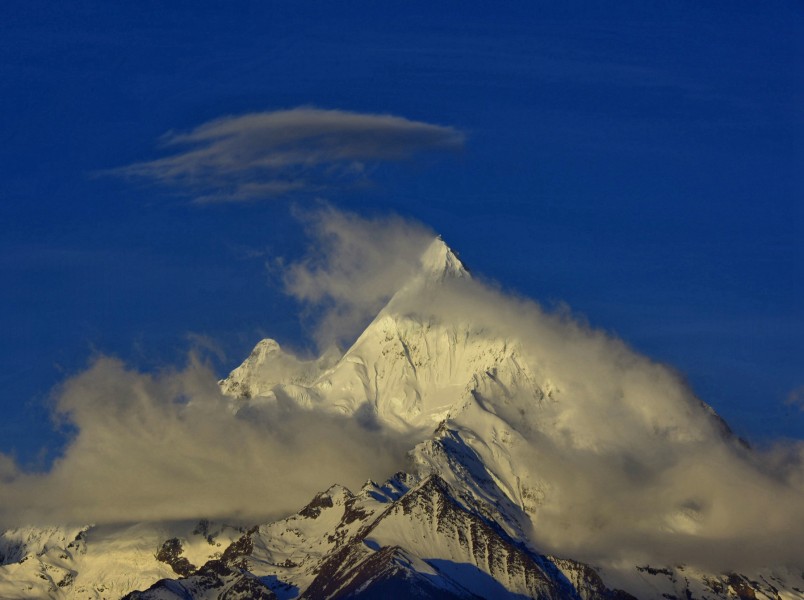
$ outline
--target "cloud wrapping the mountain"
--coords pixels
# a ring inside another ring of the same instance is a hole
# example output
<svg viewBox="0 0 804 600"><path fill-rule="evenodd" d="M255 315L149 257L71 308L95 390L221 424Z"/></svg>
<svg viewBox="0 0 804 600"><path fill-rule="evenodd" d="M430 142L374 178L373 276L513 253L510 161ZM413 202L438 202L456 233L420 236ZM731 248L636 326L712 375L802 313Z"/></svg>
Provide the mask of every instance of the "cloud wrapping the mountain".
<svg viewBox="0 0 804 600"><path fill-rule="evenodd" d="M7 457L0 455L0 527L24 524L75 524L206 518L222 518L253 522L280 517L302 508L316 493L336 482L358 488L369 477L381 478L401 467L407 443L364 428L355 420L306 411L287 405L271 405L236 414L222 395L212 371L193 358L185 368L149 375L128 368L116 359L101 357L85 372L67 381L56 395L55 413L77 429L76 436L47 473L20 473Z"/></svg>
<svg viewBox="0 0 804 600"><path fill-rule="evenodd" d="M800 550L804 541L804 443L780 443L768 451L749 450L729 432L724 423L697 398L675 371L633 351L623 341L590 327L566 312L548 313L533 301L512 296L474 279L454 279L396 306L397 313L413 315L424 323L444 323L460 331L475 331L522 346L519 360L526 360L532 377L543 387L549 382L552 397L540 399L496 373L487 387L480 386L474 397L518 435L512 468L519 484L528 486L540 496L540 506L532 513L533 537L543 550L597 564L619 560L657 564L694 564L716 569L735 569L761 566L800 565ZM459 425L472 427L473 417L463 418L460 411L452 416Z"/></svg>
<svg viewBox="0 0 804 600"><path fill-rule="evenodd" d="M193 195L197 202L233 202L275 198L298 192L318 193L336 186L367 181L367 171L378 162L404 161L426 152L460 150L465 136L455 128L426 123L386 114L367 114L307 107L223 117L203 124L186 133L169 132L163 136L164 147L173 153L158 159L137 163L107 172L121 176L143 178L184 190Z"/></svg>
<svg viewBox="0 0 804 600"><path fill-rule="evenodd" d="M319 347L324 348L334 343L346 343L352 341L390 298L420 267L420 257L436 235L431 230L420 224L395 216L364 218L337 210L328 205L313 211L299 213L313 242L306 258L289 266L284 275L285 290L301 302L315 306L317 318L315 334Z"/></svg>

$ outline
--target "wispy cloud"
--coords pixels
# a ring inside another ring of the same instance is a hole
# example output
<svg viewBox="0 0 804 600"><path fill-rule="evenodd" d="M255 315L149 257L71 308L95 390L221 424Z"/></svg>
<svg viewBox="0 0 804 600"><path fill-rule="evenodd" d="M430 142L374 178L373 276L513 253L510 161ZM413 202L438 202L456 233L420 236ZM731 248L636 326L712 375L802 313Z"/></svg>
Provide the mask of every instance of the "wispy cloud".
<svg viewBox="0 0 804 600"><path fill-rule="evenodd" d="M786 405L798 408L800 411L804 412L804 385L802 385L790 391L785 401Z"/></svg>
<svg viewBox="0 0 804 600"><path fill-rule="evenodd" d="M371 167L382 162L408 160L419 154L435 151L456 151L463 147L464 134L455 128L408 120L400 116L356 113L307 107L223 117L203 124L186 133L169 132L162 137L163 146L172 153L159 159L131 164L108 172L115 175L145 179L181 189L192 195L197 202L232 202L274 198L300 192L318 193L335 186L365 181Z"/></svg>
<svg viewBox="0 0 804 600"><path fill-rule="evenodd" d="M307 233L313 241L310 253L305 259L287 266L284 275L285 291L302 302L320 308L311 312L319 317L315 331L316 340L322 349L334 343L349 343L357 336L395 292L420 268L420 256L434 238L436 233L423 225L395 216L365 218L325 205L309 212L297 212L297 216L305 223Z"/></svg>

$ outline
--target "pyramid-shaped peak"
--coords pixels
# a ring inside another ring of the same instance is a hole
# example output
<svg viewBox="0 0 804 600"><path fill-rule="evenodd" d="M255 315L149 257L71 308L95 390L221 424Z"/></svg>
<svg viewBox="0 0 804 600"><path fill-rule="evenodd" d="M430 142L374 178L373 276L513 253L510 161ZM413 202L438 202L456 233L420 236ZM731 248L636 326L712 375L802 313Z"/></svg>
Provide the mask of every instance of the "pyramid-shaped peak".
<svg viewBox="0 0 804 600"><path fill-rule="evenodd" d="M452 249L438 236L433 241L424 253L422 254L421 261L423 271L430 277L440 280L450 277L469 277L469 272Z"/></svg>

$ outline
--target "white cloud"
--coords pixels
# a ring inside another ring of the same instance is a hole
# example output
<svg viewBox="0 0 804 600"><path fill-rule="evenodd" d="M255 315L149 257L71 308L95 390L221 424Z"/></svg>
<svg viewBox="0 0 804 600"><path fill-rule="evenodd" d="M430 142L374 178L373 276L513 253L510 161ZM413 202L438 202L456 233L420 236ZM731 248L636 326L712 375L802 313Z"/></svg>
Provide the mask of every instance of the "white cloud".
<svg viewBox="0 0 804 600"><path fill-rule="evenodd" d="M338 185L350 184L367 179L367 169L379 162L408 160L419 154L432 151L454 151L463 147L464 135L454 128L415 121L392 115L365 114L305 107L294 109L223 117L203 124L186 133L171 132L163 136L164 147L173 153L165 157L112 170L111 174L149 179L187 191L199 202L232 202L279 197L302 191L313 193Z"/></svg>
<svg viewBox="0 0 804 600"><path fill-rule="evenodd" d="M283 516L301 508L316 493L337 482L358 488L369 477L381 478L401 467L407 445L351 420L278 406L249 411L247 417L234 414L221 394L215 376L207 367L192 359L186 368L150 375L131 370L115 359L101 357L85 372L66 382L57 394L56 413L75 427L78 433L48 473L21 473L6 456L0 455L0 526L64 523L79 524L218 517L256 521Z"/></svg>
<svg viewBox="0 0 804 600"><path fill-rule="evenodd" d="M298 300L317 307L318 322L315 334L320 347L351 341L377 313L388 300L420 266L420 257L435 236L431 230L420 224L397 217L364 218L327 207L299 215L307 225L307 231L313 242L307 258L288 267L284 279L286 291Z"/></svg>

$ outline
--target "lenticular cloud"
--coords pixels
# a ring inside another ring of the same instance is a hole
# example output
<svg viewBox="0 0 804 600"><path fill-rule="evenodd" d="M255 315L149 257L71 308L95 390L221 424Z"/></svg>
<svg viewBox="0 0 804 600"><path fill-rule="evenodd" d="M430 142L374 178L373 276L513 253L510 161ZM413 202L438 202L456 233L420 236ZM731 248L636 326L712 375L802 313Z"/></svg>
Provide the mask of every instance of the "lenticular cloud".
<svg viewBox="0 0 804 600"><path fill-rule="evenodd" d="M383 162L408 160L423 153L460 150L465 136L455 128L416 121L393 115L367 114L307 107L298 107L293 109L252 113L215 119L184 133L169 132L163 136L163 145L169 152L167 156L111 170L110 174L151 180L180 189L194 195L197 202L233 202L275 198L298 192L317 192L346 183L366 180L370 167Z"/></svg>

